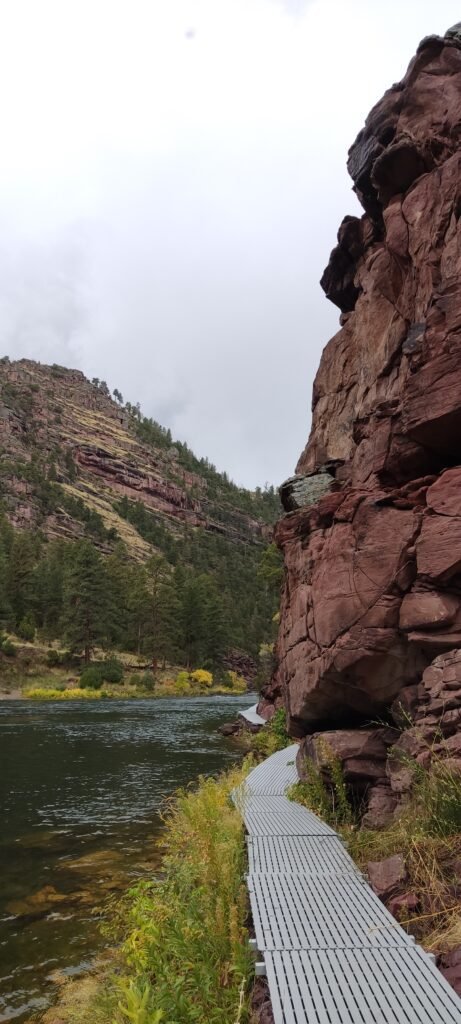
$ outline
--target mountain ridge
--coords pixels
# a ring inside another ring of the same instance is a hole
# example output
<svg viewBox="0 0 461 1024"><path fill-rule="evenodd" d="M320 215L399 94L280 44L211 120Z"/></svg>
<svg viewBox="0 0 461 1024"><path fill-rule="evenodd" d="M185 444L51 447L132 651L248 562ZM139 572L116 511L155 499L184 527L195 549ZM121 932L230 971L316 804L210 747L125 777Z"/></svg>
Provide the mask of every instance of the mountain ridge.
<svg viewBox="0 0 461 1024"><path fill-rule="evenodd" d="M101 490L94 481L103 481L116 496L139 500L154 512L170 518L170 528L174 529L174 521L220 533L237 539L259 542L270 538L270 524L276 517L277 500L273 488L267 492L267 521L262 521L261 514L264 509L264 492L251 492L232 484L225 474L219 473L204 459L198 460L186 445L173 441L170 432L140 414L139 406L117 404L104 382L90 382L81 371L53 365L49 366L25 359L12 362L3 359L0 363L0 434L2 479L8 481L9 511L15 525L29 525L33 511L30 500L33 485L25 490L21 471L8 473L5 463L12 454L16 456L15 463L30 462L34 450L41 449L43 461L54 478L53 463L57 471L57 482L80 493L82 500L91 507ZM67 533L65 519L48 523L48 532ZM103 507L94 509L108 521L108 529L113 528L112 517ZM236 499L246 498L248 513L236 507ZM149 444L149 425L161 444ZM70 451L74 464L74 469L64 460ZM198 469L187 468L181 463L187 460ZM232 493L233 502L223 494L226 489ZM212 488L204 473L214 478ZM222 520L228 507L227 522Z"/></svg>
<svg viewBox="0 0 461 1024"><path fill-rule="evenodd" d="M6 357L0 361L0 511L15 531L41 536L46 548L61 542L76 544L89 539L105 558L122 546L133 564L145 565L153 555L160 556L173 574L183 570L199 582L205 576L219 594L227 627L228 646L256 655L261 644L270 640L277 596L271 583L273 567L270 563L266 574L259 572L272 538L272 525L278 514L278 496L273 488L251 492L234 484L205 458L199 460L183 442L173 442L171 432L122 399L116 388L112 397L104 380L89 381L82 372L55 365L48 366L26 359L12 362Z"/></svg>

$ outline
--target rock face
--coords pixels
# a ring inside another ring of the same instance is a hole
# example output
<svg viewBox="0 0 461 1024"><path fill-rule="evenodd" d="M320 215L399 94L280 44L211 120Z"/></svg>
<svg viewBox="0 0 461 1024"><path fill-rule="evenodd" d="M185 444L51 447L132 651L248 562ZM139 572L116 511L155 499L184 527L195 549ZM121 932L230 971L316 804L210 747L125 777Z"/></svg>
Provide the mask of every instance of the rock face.
<svg viewBox="0 0 461 1024"><path fill-rule="evenodd" d="M282 491L286 515L277 526L276 539L284 553L285 569L276 672L259 708L286 703L291 735L302 736L327 728L357 726L409 698L409 691L430 699L431 715L458 713L458 662L441 662L439 657L461 646L461 118L461 36L454 31L445 38L431 37L423 40L402 81L389 90L371 112L349 153L348 167L365 214L361 218L345 217L322 282L326 294L341 309L340 330L325 347L314 385L312 430L294 477ZM391 803L397 779L383 772L375 803ZM302 496L304 483L327 476L329 486L307 501ZM422 673L436 657L435 664L421 689Z"/></svg>

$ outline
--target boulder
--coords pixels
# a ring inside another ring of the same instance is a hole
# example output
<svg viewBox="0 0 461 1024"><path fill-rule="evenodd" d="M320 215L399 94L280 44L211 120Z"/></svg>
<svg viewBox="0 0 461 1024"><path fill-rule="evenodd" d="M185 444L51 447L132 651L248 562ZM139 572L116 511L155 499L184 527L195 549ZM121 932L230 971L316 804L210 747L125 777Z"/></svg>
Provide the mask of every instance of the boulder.
<svg viewBox="0 0 461 1024"><path fill-rule="evenodd" d="M412 917L418 909L419 905L418 897L413 892L406 892L408 893L398 894L390 898L387 903L387 907L391 914L399 921L404 921Z"/></svg>
<svg viewBox="0 0 461 1024"><path fill-rule="evenodd" d="M393 792L389 784L381 780L377 784L372 786L369 790L367 796L367 808L361 820L361 827L367 829L382 829L387 827L391 822L394 816L398 803L397 795Z"/></svg>
<svg viewBox="0 0 461 1024"><path fill-rule="evenodd" d="M357 792L364 792L370 784L374 784L379 780L385 783L386 759L389 746L397 739L398 734L394 729L380 728L327 731L310 735L301 741L297 757L298 772L301 778L306 778L305 760L310 759L328 778L333 757L340 762L345 781Z"/></svg>
<svg viewBox="0 0 461 1024"><path fill-rule="evenodd" d="M243 720L223 724L219 726L217 731L224 736L231 736L237 734L242 730L243 724Z"/></svg>
<svg viewBox="0 0 461 1024"><path fill-rule="evenodd" d="M297 475L290 478L281 485L280 490L280 498L284 509L288 512L313 505L322 497L331 490L335 479L327 472L323 471L319 473L308 475Z"/></svg>
<svg viewBox="0 0 461 1024"><path fill-rule="evenodd" d="M461 996L461 945L449 952L446 952L441 955L438 965L439 969L451 986L452 986L459 996Z"/></svg>
<svg viewBox="0 0 461 1024"><path fill-rule="evenodd" d="M459 599L455 596L431 591L426 592L411 592L405 595L400 606L399 625L402 630L423 629L436 629L453 622L460 605Z"/></svg>
<svg viewBox="0 0 461 1024"><path fill-rule="evenodd" d="M376 862L368 862L367 867L367 873L370 884L374 892L385 903L405 882L407 877L407 873L403 856L401 854L397 854Z"/></svg>

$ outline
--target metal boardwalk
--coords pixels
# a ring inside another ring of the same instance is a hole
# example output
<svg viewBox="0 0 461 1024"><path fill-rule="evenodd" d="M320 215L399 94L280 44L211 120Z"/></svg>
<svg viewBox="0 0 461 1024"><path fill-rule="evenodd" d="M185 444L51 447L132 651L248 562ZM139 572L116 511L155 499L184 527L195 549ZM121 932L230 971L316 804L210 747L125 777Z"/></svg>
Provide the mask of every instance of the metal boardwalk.
<svg viewBox="0 0 461 1024"><path fill-rule="evenodd" d="M233 793L233 799L244 819L247 831L249 873L247 881L258 949L263 958L270 991L275 1024L461 1024L461 1001L425 953L405 932L372 891L350 857L335 831L309 811L284 797L286 788L298 779L296 767L297 744L268 758L249 774L244 784Z"/></svg>

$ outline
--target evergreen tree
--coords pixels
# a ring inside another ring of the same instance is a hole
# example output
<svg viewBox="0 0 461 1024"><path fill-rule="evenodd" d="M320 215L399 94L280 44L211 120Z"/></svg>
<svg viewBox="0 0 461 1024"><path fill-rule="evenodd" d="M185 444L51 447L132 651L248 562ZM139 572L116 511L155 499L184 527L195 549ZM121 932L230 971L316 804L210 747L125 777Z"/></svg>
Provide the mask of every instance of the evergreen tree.
<svg viewBox="0 0 461 1024"><path fill-rule="evenodd" d="M203 589L204 611L205 626L204 630L205 636L203 655L203 663L214 665L219 662L228 645L229 634L226 615L223 602L218 593L216 586L212 580L208 578Z"/></svg>
<svg viewBox="0 0 461 1024"><path fill-rule="evenodd" d="M2 535L0 529L0 632L6 628L11 617L12 610L9 600L7 583L8 563L8 556L6 546L3 541Z"/></svg>
<svg viewBox="0 0 461 1024"><path fill-rule="evenodd" d="M270 590L278 596L283 574L283 558L281 553L273 541L264 551L260 559L257 572L260 579L264 580Z"/></svg>
<svg viewBox="0 0 461 1024"><path fill-rule="evenodd" d="M64 586L63 631L70 648L83 650L85 664L89 663L94 646L105 643L109 630L109 608L107 578L103 561L100 555L89 541L80 541L75 544L73 556L67 571Z"/></svg>
<svg viewBox="0 0 461 1024"><path fill-rule="evenodd" d="M164 661L174 646L174 634L176 626L176 598L170 577L170 572L167 562L160 556L155 555L150 558L146 564L146 586L148 597L148 610L143 647L150 659L153 671L157 671L159 659Z"/></svg>
<svg viewBox="0 0 461 1024"><path fill-rule="evenodd" d="M28 531L14 531L9 555L8 566L6 575L9 601L11 607L13 620L12 624L14 628L31 612L35 612L36 597L34 583L34 571L40 547L40 538Z"/></svg>
<svg viewBox="0 0 461 1024"><path fill-rule="evenodd" d="M36 621L46 640L50 641L61 636L63 601L63 585L66 566L74 546L64 541L55 541L48 545L43 558L38 563L34 572L34 583L36 598Z"/></svg>

